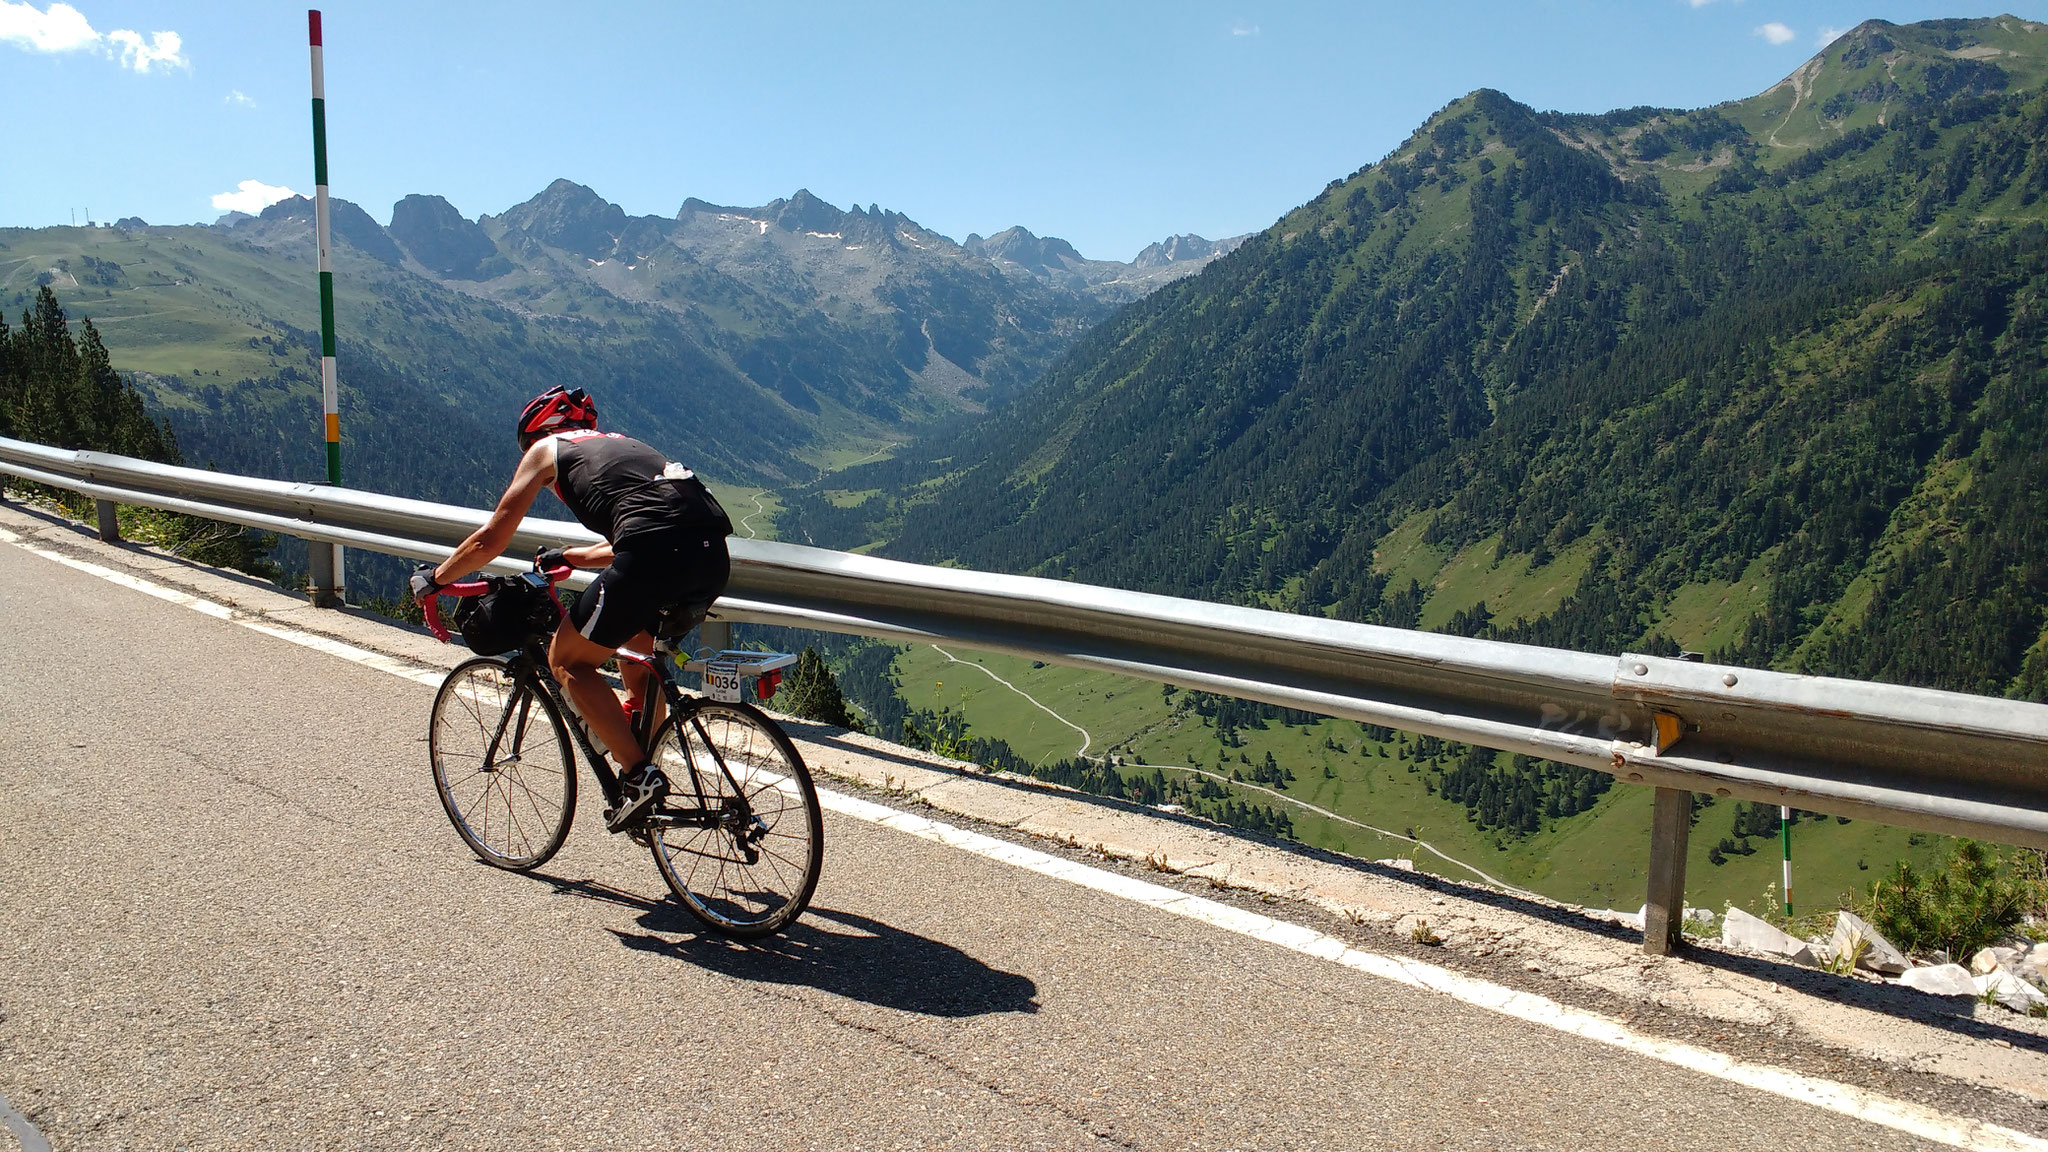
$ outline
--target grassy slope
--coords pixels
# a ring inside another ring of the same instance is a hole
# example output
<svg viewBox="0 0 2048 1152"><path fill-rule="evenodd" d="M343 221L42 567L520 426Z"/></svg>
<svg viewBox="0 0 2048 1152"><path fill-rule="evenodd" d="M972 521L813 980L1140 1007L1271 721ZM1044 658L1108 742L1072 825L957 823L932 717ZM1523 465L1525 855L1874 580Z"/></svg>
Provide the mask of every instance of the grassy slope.
<svg viewBox="0 0 2048 1152"><path fill-rule="evenodd" d="M154 230L142 239L111 228L60 228L0 231L0 303L12 317L28 305L40 274L66 261L72 268L56 274L52 286L73 318L91 318L102 330L115 366L120 371L217 379L224 387L243 377L268 375L283 367L316 364L317 349L262 343L285 335L278 321L308 331L318 331L319 312L310 260L299 279L281 275L294 267L221 242L212 229L193 227ZM83 256L121 265L119 281L111 286L80 282ZM338 277L338 312L370 303L359 288ZM191 402L159 389L154 399L173 407Z"/></svg>
<svg viewBox="0 0 2048 1152"><path fill-rule="evenodd" d="M1399 834L1410 829L1445 853L1505 881L1566 901L1631 910L1642 902L1649 839L1650 791L1618 784L1587 814L1554 824L1521 841L1501 842L1467 822L1464 807L1424 791L1421 772L1411 772L1406 736L1384 745L1367 740L1360 725L1342 720L1244 730L1245 747L1225 750L1199 716L1175 712L1156 685L1107 674L1048 665L1034 668L1031 660L948 647L954 656L994 672L1089 731L1095 756L1117 748L1127 763L1198 767L1227 774L1270 753L1296 776L1286 794L1396 835L1381 835L1245 789L1245 799L1287 809L1303 842L1365 858L1412 857L1424 869L1458 877L1463 871L1419 850ZM1040 762L1072 757L1081 736L981 672L952 663L929 646L918 646L897 659L903 697L915 708L964 710L978 734L1006 739L1019 754ZM1795 891L1801 908L1866 889L1878 872L1898 858L1927 864L1939 851L1938 839L1864 821L1843 825L1832 821L1799 823L1794 841ZM1707 852L1732 830L1733 804L1724 801L1702 811L1691 841L1688 900L1717 910L1730 902L1761 913L1780 873L1776 841L1753 840L1754 854L1711 865Z"/></svg>

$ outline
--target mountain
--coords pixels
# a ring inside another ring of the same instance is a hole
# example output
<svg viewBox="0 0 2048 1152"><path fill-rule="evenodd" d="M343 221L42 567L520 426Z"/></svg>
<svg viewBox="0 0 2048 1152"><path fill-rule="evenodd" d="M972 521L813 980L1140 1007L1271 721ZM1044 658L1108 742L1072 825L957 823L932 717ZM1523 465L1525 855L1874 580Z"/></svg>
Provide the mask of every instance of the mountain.
<svg viewBox="0 0 2048 1152"><path fill-rule="evenodd" d="M1860 25L1764 94L1706 110L1638 108L1600 115L1542 114L1486 89L1451 103L1384 160L1353 173L1194 277L1169 284L1100 325L1002 413L791 498L784 536L895 555L1595 650L1711 651L1731 661L2048 698L2048 520L2025 495L2048 464L2041 316L2048 315L2048 96L2048 25L2002 18Z"/></svg>
<svg viewBox="0 0 2048 1152"><path fill-rule="evenodd" d="M630 216L586 187L562 179L502 214L469 220L440 196L411 195L394 204L388 228L347 199L333 199L345 457L352 483L469 502L489 499L502 438L491 414L562 379L594 383L629 426L735 482L769 486L807 478L840 447L859 445L862 455L930 423L976 410L1021 388L1126 293L1016 276L896 212L837 208L804 191L760 207L726 207L688 199L675 217ZM116 362L176 427L193 459L289 477L318 471L318 454L294 452L316 410L318 315L311 274L313 202L293 196L254 215L228 212L214 227L153 227L131 216L112 228L0 230L6 261L0 304L18 312L38 282L52 285L70 312L101 324Z"/></svg>
<svg viewBox="0 0 2048 1152"><path fill-rule="evenodd" d="M1242 236L1211 242L1195 234L1180 234L1148 246L1134 259L1134 265L1142 270L1178 264L1190 271L1198 270L1210 260L1233 250L1249 237Z"/></svg>
<svg viewBox="0 0 2048 1152"><path fill-rule="evenodd" d="M465 218L444 197L413 194L395 203L388 233L414 260L436 277L446 280L488 280L511 270L510 262L498 253L495 243L479 224Z"/></svg>
<svg viewBox="0 0 2048 1152"><path fill-rule="evenodd" d="M2048 449L2048 26L2004 18L1858 27L1767 93L1704 110L1634 108L1598 115L1542 113L1485 89L1449 104L1390 155L1349 175L1203 271L1133 303L1079 341L1034 388L994 413L785 497L783 537L898 556L1607 653L1690 649L1732 662L2048 700L2048 518L2038 500ZM976 656L997 677L962 690L950 653L828 640L847 693L869 716L974 749L983 761L1139 803L1158 803L1369 858L1413 853L1412 836L1511 883L1571 902L1634 908L1651 796L1573 767L1022 660ZM1776 809L1697 797L1688 901L1774 907ZM1801 903L1866 889L1889 861L1934 862L1942 838L1794 813ZM1019 714L1016 692L1086 727L1088 746L1123 763L1077 762L1071 729Z"/></svg>
<svg viewBox="0 0 2048 1152"><path fill-rule="evenodd" d="M1147 246L1131 263L1084 258L1069 242L1055 237L1039 237L1019 225L984 238L972 233L961 244L967 250L985 258L1006 273L1064 287L1118 303L1136 299L1170 281L1201 271L1211 260L1235 248L1246 236L1211 242L1192 234L1178 235Z"/></svg>

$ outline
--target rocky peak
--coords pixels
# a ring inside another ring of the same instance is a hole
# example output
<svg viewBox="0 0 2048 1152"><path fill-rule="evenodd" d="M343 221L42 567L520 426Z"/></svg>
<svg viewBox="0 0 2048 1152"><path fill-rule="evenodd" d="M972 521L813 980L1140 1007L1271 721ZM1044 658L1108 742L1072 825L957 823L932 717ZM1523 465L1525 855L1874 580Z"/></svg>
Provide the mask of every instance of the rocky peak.
<svg viewBox="0 0 2048 1152"><path fill-rule="evenodd" d="M1151 268L1193 259L1203 259L1222 254L1240 242L1242 238L1213 242L1191 233L1176 235L1149 245L1138 254L1134 261L1136 268Z"/></svg>
<svg viewBox="0 0 2048 1152"><path fill-rule="evenodd" d="M467 219L441 196L412 194L394 204L388 233L419 263L440 277L459 279L481 279L506 265L504 261L491 259L498 255L496 246L478 223Z"/></svg>
<svg viewBox="0 0 2048 1152"><path fill-rule="evenodd" d="M619 236L624 232L627 218L622 208L603 199L590 188L565 179L557 179L537 196L507 210L500 219L507 227L540 242L591 259L607 259L613 252Z"/></svg>
<svg viewBox="0 0 2048 1152"><path fill-rule="evenodd" d="M395 266L402 262L402 254L389 235L367 212L350 201L339 198L329 198L330 227L335 237L382 263ZM313 200L303 196L292 196L266 207L257 219L266 222L302 220L309 224L316 220L316 207Z"/></svg>
<svg viewBox="0 0 2048 1152"><path fill-rule="evenodd" d="M800 189L791 198L772 201L760 210L765 218L783 231L829 233L840 232L848 214L817 197L806 189Z"/></svg>
<svg viewBox="0 0 2048 1152"><path fill-rule="evenodd" d="M1057 237L1040 237L1021 226L1014 226L986 238L971 233L963 245L966 249L992 261L1010 263L1039 274L1087 262L1070 243Z"/></svg>

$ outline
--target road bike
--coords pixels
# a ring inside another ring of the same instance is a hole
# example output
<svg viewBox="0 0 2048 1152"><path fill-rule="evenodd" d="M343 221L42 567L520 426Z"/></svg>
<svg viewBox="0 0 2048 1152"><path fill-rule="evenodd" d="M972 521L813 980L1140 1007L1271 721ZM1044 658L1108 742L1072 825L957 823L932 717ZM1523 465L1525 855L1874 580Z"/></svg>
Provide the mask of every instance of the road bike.
<svg viewBox="0 0 2048 1152"><path fill-rule="evenodd" d="M701 675L705 695L686 694L672 669L682 642L710 606L696 603L666 613L651 653L620 649L618 659L646 670L652 676L644 709L629 713L637 740L672 783L670 795L626 831L648 846L666 885L696 918L718 933L747 938L777 932L805 910L822 869L823 836L820 806L810 773L783 729L743 697L751 684L760 700L771 696L793 655L706 649L681 665ZM434 699L428 744L436 790L456 833L484 863L517 872L537 868L554 856L566 839L576 807L577 771L572 746L580 749L609 807L620 803L619 781L549 669L545 650L562 610L554 588L572 569L540 570L457 583L440 590L454 597L511 596L509 603L540 606L519 616L518 641L502 654L474 656L451 670ZM435 596L422 606L435 637L448 641Z"/></svg>

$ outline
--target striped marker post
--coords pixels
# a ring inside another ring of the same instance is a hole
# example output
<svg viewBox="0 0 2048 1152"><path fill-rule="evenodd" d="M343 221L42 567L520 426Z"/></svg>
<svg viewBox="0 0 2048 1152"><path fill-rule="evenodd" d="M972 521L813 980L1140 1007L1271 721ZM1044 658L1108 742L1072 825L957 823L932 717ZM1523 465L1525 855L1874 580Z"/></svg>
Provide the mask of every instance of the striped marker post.
<svg viewBox="0 0 2048 1152"><path fill-rule="evenodd" d="M1791 866L1791 811L1788 806L1781 806L1781 843L1783 867L1783 898L1785 915L1789 918L1793 915L1792 875Z"/></svg>
<svg viewBox="0 0 2048 1152"><path fill-rule="evenodd" d="M308 10L311 79L311 103L314 164L317 266L321 320L321 377L327 483L339 487L341 479L333 276L330 251L331 235L326 140L322 20L320 10ZM345 601L343 551L342 546L309 540L309 598L318 607L338 607Z"/></svg>

